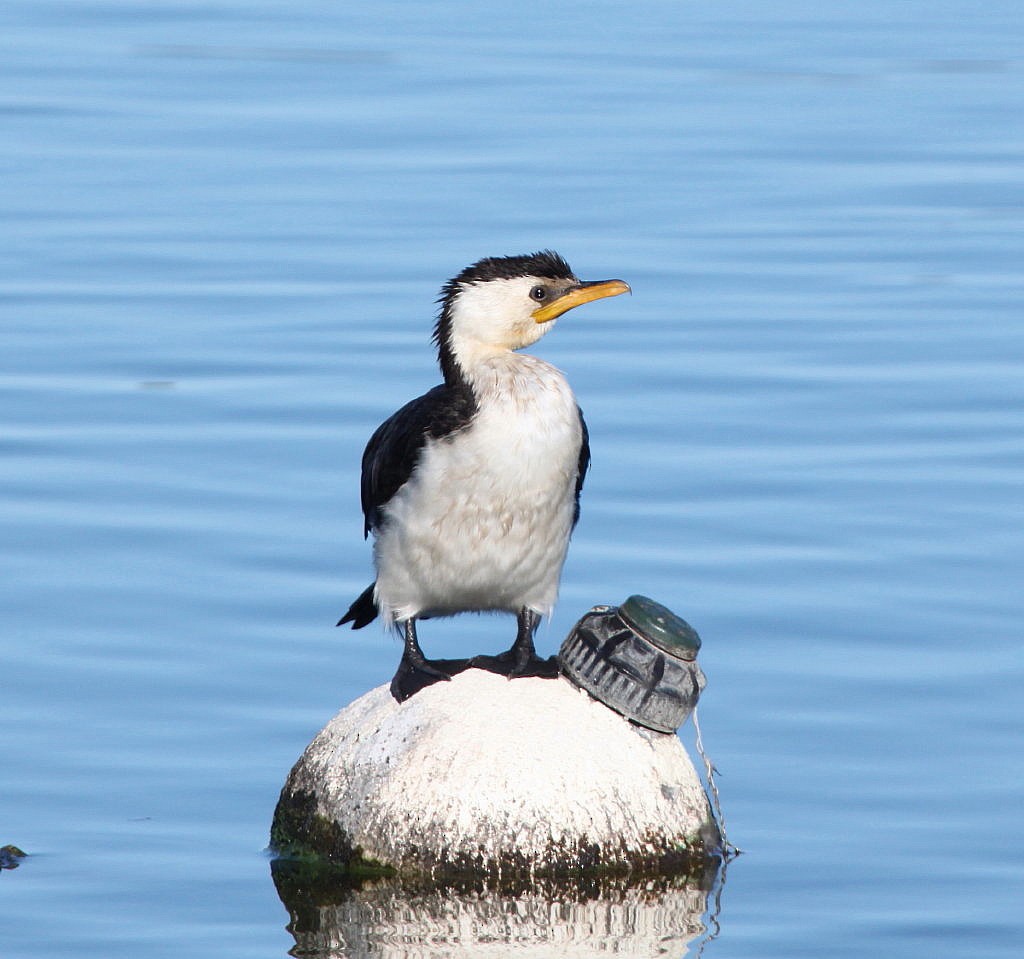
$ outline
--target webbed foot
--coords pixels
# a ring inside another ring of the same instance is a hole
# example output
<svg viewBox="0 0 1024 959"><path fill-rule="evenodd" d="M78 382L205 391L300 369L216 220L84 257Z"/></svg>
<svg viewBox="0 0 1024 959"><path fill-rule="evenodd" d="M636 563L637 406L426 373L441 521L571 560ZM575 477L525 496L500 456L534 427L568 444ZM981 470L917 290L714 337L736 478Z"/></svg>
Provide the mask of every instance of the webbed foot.
<svg viewBox="0 0 1024 959"><path fill-rule="evenodd" d="M557 678L559 672L556 657L541 659L536 654L533 637L540 621L540 615L524 606L518 614L518 630L516 640L510 649L496 656L481 655L470 660L471 666L504 675L510 678L528 677Z"/></svg>
<svg viewBox="0 0 1024 959"><path fill-rule="evenodd" d="M468 668L468 660L427 660L418 643L414 617L404 621L405 637L403 655L395 675L390 684L391 695L399 702L404 702L416 693L437 682L450 681L452 676Z"/></svg>

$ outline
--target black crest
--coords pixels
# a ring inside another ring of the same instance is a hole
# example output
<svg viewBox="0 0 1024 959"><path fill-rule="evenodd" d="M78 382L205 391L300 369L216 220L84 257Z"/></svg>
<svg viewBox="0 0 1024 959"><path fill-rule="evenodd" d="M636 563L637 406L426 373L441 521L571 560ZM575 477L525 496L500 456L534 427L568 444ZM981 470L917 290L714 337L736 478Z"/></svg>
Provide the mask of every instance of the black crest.
<svg viewBox="0 0 1024 959"><path fill-rule="evenodd" d="M517 256L484 258L463 270L460 274L448 282L442 290L440 299L442 303L455 292L460 284L483 282L499 279L512 279L525 276L534 276L553 279L572 279L574 275L567 262L555 251L545 250L536 253Z"/></svg>

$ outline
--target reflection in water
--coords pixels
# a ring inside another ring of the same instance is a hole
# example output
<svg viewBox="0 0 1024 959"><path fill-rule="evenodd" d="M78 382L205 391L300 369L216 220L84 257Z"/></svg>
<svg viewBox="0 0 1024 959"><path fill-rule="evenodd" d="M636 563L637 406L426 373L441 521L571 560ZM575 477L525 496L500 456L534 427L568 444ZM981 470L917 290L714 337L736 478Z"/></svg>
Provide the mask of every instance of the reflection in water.
<svg viewBox="0 0 1024 959"><path fill-rule="evenodd" d="M583 957L622 954L637 956L685 955L688 945L706 933L703 917L719 874L719 861L708 861L702 871L685 877L648 877L627 881L608 878L511 883L457 882L414 884L393 878L354 884L311 869L308 865L279 859L271 864L275 884L291 918L289 929L296 943L291 955L321 959L356 959L360 957L394 957L529 956Z"/></svg>

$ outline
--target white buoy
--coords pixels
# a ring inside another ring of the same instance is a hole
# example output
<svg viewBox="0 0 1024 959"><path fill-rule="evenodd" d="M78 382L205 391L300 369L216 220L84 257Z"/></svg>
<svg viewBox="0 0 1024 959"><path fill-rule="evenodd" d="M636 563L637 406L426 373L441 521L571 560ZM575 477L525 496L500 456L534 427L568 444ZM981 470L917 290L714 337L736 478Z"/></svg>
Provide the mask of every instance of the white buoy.
<svg viewBox="0 0 1024 959"><path fill-rule="evenodd" d="M376 688L343 709L314 739L289 775L275 814L271 841L278 851L305 852L359 869L381 869L407 875L460 873L557 875L593 869L630 871L679 868L715 853L720 835L695 768L677 736L636 726L565 679L507 678L478 669L471 669L426 688L402 704L395 701L386 685Z"/></svg>

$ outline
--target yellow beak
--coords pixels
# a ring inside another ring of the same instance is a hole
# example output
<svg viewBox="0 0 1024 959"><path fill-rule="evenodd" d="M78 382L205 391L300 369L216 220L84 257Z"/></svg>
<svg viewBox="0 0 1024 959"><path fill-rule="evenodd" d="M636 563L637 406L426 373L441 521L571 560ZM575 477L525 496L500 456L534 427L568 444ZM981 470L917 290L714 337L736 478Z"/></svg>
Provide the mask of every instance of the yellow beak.
<svg viewBox="0 0 1024 959"><path fill-rule="evenodd" d="M533 311L533 317L538 324L548 322L557 318L569 310L588 302L599 299L618 295L631 291L629 285L618 279L604 281L584 282L550 303L544 305Z"/></svg>

